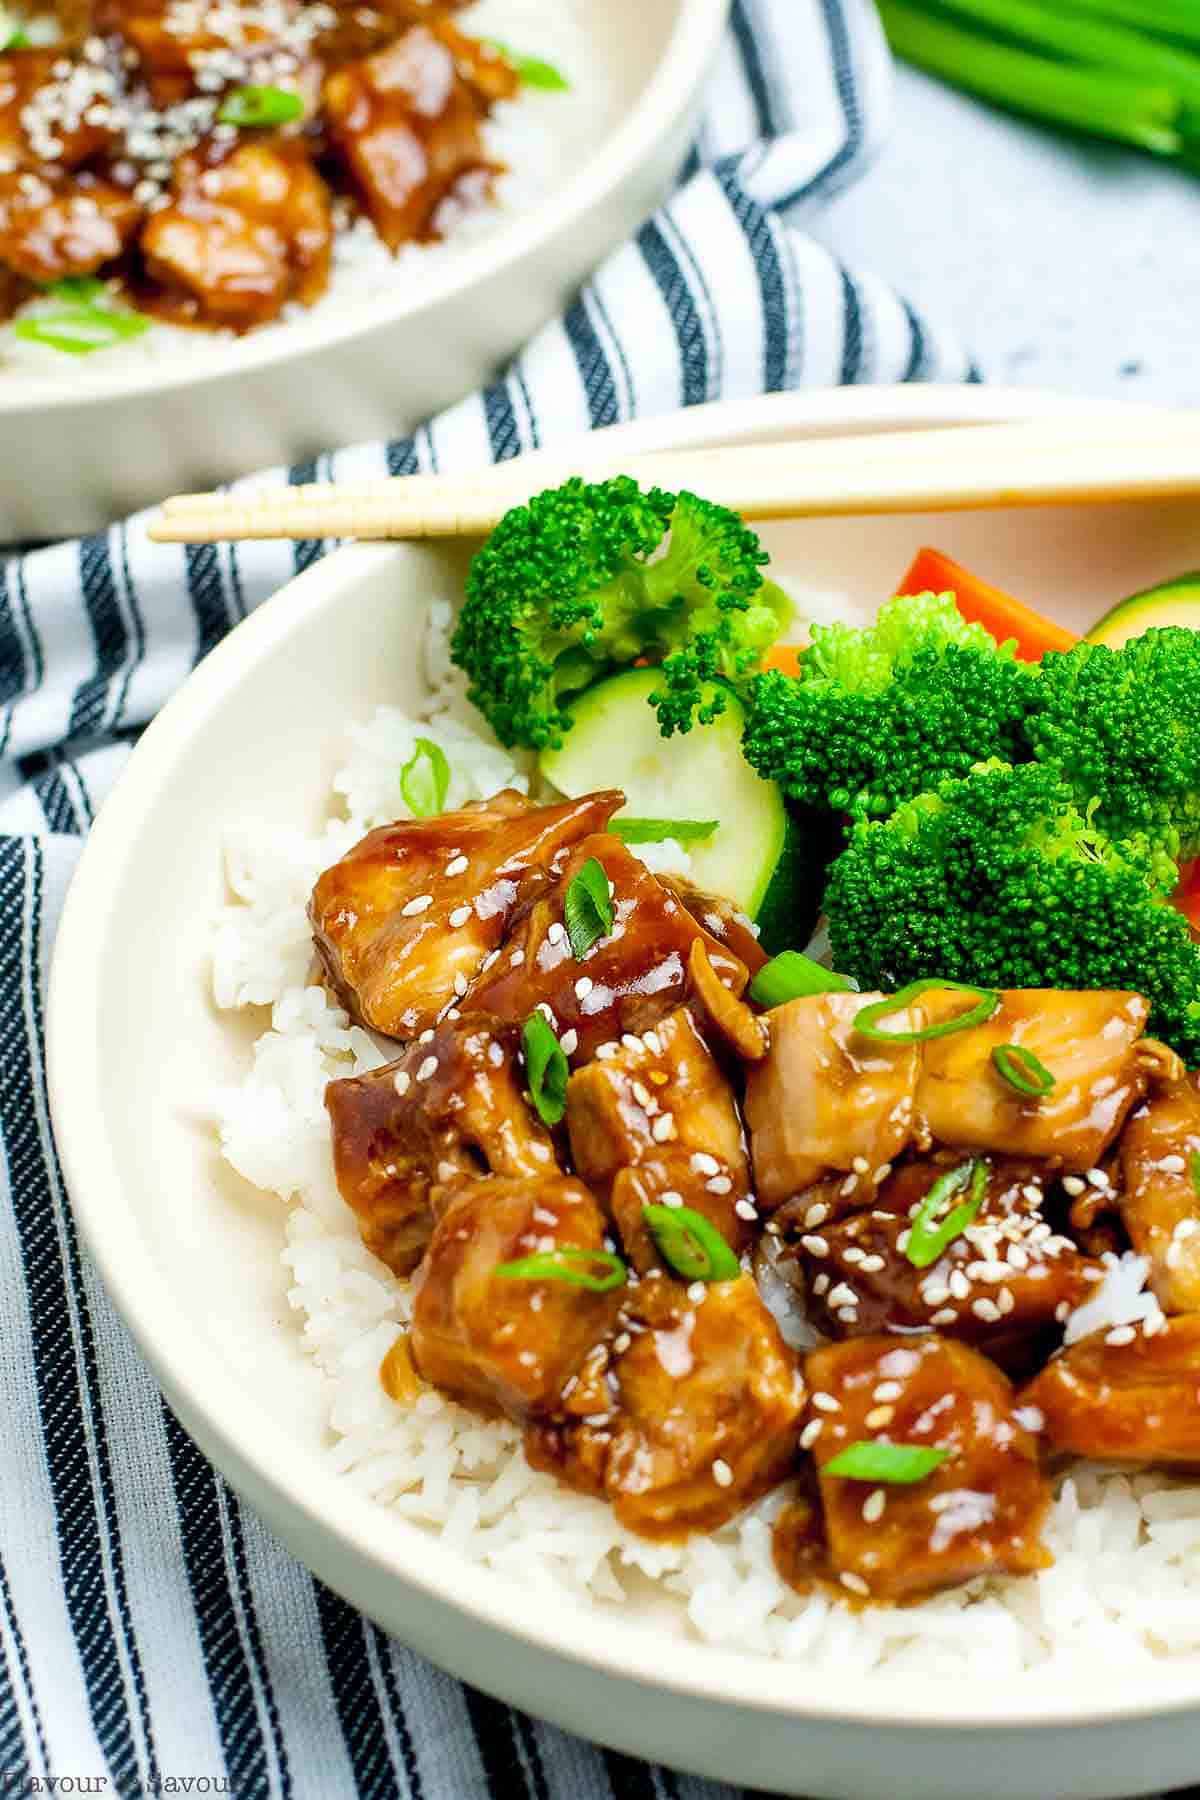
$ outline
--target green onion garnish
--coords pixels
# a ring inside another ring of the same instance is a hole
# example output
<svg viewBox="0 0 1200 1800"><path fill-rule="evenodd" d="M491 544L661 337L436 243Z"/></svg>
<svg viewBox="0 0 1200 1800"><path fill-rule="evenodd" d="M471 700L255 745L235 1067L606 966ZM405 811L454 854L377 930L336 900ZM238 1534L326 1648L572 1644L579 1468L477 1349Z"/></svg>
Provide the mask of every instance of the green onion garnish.
<svg viewBox="0 0 1200 1800"><path fill-rule="evenodd" d="M737 1278L741 1272L740 1262L717 1228L702 1214L686 1206L670 1207L663 1204L646 1204L643 1209L643 1217L658 1249L673 1271L688 1281L716 1282Z"/></svg>
<svg viewBox="0 0 1200 1800"><path fill-rule="evenodd" d="M821 1473L856 1481L879 1482L906 1485L924 1480L949 1457L949 1450L930 1446L892 1443L886 1440L856 1441L822 1466Z"/></svg>
<svg viewBox="0 0 1200 1800"><path fill-rule="evenodd" d="M933 1183L911 1223L905 1253L909 1262L918 1269L926 1268L937 1260L945 1248L971 1224L982 1206L988 1177L988 1165L984 1159L975 1159L948 1170ZM970 1185L969 1197L939 1223L940 1210L950 1198Z"/></svg>
<svg viewBox="0 0 1200 1800"><path fill-rule="evenodd" d="M522 1037L531 1097L536 1111L544 1123L553 1126L561 1120L565 1112L567 1083L569 1071L566 1057L557 1038L541 1012L535 1012L525 1021Z"/></svg>
<svg viewBox="0 0 1200 1800"><path fill-rule="evenodd" d="M1026 1047L1015 1044L994 1046L991 1055L992 1061L1000 1076L1015 1090L1024 1096L1037 1098L1049 1094L1056 1085L1055 1078L1033 1052Z"/></svg>
<svg viewBox="0 0 1200 1800"><path fill-rule="evenodd" d="M290 123L303 117L304 103L299 93L273 86L251 86L237 88L227 96L216 114L218 122L242 128L272 127Z"/></svg>
<svg viewBox="0 0 1200 1800"><path fill-rule="evenodd" d="M6 8L0 7L0 52L30 47L30 40L21 21Z"/></svg>
<svg viewBox="0 0 1200 1800"><path fill-rule="evenodd" d="M417 737L414 754L401 770L400 785L403 800L415 818L426 818L440 813L444 808L450 780L450 767L444 752L438 744L424 737Z"/></svg>
<svg viewBox="0 0 1200 1800"><path fill-rule="evenodd" d="M992 1017L1001 1004L1001 996L997 991L944 979L928 978L912 982L890 997L864 1007L855 1015L854 1027L860 1034L878 1042L902 1044L928 1041L982 1024ZM904 1009L924 992L940 989L980 996L977 1004L953 1018L912 1031L885 1031L879 1028L878 1021Z"/></svg>
<svg viewBox="0 0 1200 1800"><path fill-rule="evenodd" d="M135 312L119 311L109 307L81 304L68 310L17 320L13 326L14 334L23 340L39 343L68 354L81 355L111 347L139 336L149 328L150 320Z"/></svg>
<svg viewBox="0 0 1200 1800"><path fill-rule="evenodd" d="M489 38L482 41L506 61L525 85L545 91L569 91L570 84L564 76L555 66L544 60L523 55L498 39Z"/></svg>
<svg viewBox="0 0 1200 1800"><path fill-rule="evenodd" d="M1192 1151L1189 1158L1189 1170L1194 1191L1200 1198L1200 1151Z"/></svg>
<svg viewBox="0 0 1200 1800"><path fill-rule="evenodd" d="M614 917L607 873L597 858L589 858L567 887L564 899L564 919L573 954L578 959L582 959L595 942L612 931Z"/></svg>
<svg viewBox="0 0 1200 1800"><path fill-rule="evenodd" d="M496 1277L521 1280L553 1280L584 1288L597 1293L609 1292L625 1284L627 1273L626 1264L614 1253L601 1249L594 1250L572 1246L563 1246L552 1251L540 1252L521 1259L497 1265L493 1272Z"/></svg>
<svg viewBox="0 0 1200 1800"><path fill-rule="evenodd" d="M775 956L760 969L749 987L749 998L764 1008L775 1007L795 998L851 989L851 984L847 978L824 967L804 954L793 951L784 951Z"/></svg>
<svg viewBox="0 0 1200 1800"><path fill-rule="evenodd" d="M77 276L64 278L45 284L43 290L46 295L71 306L87 306L107 295L106 284L95 276Z"/></svg>
<svg viewBox="0 0 1200 1800"><path fill-rule="evenodd" d="M698 820L639 818L615 818L608 829L625 842L631 844L654 843L672 839L681 844L703 841L712 836L718 826L717 820Z"/></svg>

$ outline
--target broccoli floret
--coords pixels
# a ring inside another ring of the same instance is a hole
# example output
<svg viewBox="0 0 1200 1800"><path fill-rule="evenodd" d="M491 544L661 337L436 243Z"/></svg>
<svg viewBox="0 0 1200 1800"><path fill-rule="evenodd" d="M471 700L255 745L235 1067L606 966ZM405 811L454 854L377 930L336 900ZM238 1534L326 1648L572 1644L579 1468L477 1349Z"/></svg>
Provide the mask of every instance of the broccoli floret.
<svg viewBox="0 0 1200 1800"><path fill-rule="evenodd" d="M1027 726L1036 756L1059 767L1080 796L1097 800L1096 819L1115 838L1142 832L1177 861L1200 854L1200 635L1186 628L1150 629L1118 650L1082 642L1067 652L1050 652L1042 659L1037 708Z"/></svg>
<svg viewBox="0 0 1200 1800"><path fill-rule="evenodd" d="M981 759L1025 760L1030 752L1022 728L1037 691L1037 677L1015 658L1013 645L998 646L989 633L959 615L952 595L927 593L889 600L870 628L813 625L811 646L800 655L798 679L772 672L755 679L744 740L745 756L761 775L776 780L796 802L883 815L945 777L962 776Z"/></svg>
<svg viewBox="0 0 1200 1800"><path fill-rule="evenodd" d="M661 664L662 681L651 697L664 736L709 721L725 709L725 695L714 680L740 686L760 665L762 651L781 634L792 612L789 600L761 574L768 559L757 537L734 512L685 492L644 491L628 476L591 485L577 478L506 514L471 563L464 604L452 643L452 658L470 677L470 698L485 715L503 744L539 749L558 746L571 721L562 702L595 680L638 661Z"/></svg>
<svg viewBox="0 0 1200 1800"><path fill-rule="evenodd" d="M1119 988L1141 991L1152 1003L1151 1029L1176 1049L1190 1066L1200 1065L1200 954L1182 917L1164 902L1173 877L1145 840L1113 841L1077 807L1072 789L1055 769L1034 762L1016 768L990 763L902 806L886 821L861 819L832 871L825 901L835 966L869 988L892 989L919 977L943 977L995 987Z"/></svg>

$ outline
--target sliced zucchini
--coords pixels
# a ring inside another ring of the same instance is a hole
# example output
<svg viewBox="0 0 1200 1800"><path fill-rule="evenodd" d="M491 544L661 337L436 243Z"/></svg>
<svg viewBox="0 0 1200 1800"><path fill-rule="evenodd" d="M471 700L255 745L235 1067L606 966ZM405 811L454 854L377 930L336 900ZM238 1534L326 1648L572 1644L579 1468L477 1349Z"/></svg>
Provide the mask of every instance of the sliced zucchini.
<svg viewBox="0 0 1200 1800"><path fill-rule="evenodd" d="M687 845L696 885L730 899L755 918L788 849L788 815L778 786L753 772L740 751L745 712L731 692L724 712L709 726L696 725L686 734L662 738L649 697L660 681L655 669L635 669L603 681L583 692L570 708L573 722L559 749L541 754L542 775L559 791L571 797L604 787L620 787L627 796L626 815L643 820L719 821L712 835Z"/></svg>
<svg viewBox="0 0 1200 1800"><path fill-rule="evenodd" d="M1200 629L1200 572L1193 572L1124 599L1099 620L1086 634L1087 641L1117 648L1150 628L1172 626Z"/></svg>
<svg viewBox="0 0 1200 1800"><path fill-rule="evenodd" d="M810 939L820 914L830 863L844 846L845 832L839 817L815 808L789 807L783 849L755 918L762 947L770 957L784 950L802 950Z"/></svg>

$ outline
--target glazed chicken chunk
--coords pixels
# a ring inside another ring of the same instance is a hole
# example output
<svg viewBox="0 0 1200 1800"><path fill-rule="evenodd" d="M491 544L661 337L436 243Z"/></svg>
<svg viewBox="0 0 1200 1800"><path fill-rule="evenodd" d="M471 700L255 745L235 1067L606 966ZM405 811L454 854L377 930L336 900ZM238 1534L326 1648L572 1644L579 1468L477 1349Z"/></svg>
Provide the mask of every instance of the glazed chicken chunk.
<svg viewBox="0 0 1200 1800"><path fill-rule="evenodd" d="M748 980L745 965L702 931L682 904L612 834L600 833L576 843L562 869L559 885L534 905L497 960L473 989L474 1003L502 1017L522 1020L544 1005L573 1065L578 1066L592 1058L599 1046L654 1027L689 995L689 957L694 943L702 943L719 981L739 995ZM580 960L575 957L564 921L565 895L576 875L594 859L610 883L613 930L595 941Z"/></svg>
<svg viewBox="0 0 1200 1800"><path fill-rule="evenodd" d="M1091 1334L1054 1358L1022 1391L1022 1402L1041 1415L1044 1438L1055 1450L1102 1460L1200 1464L1200 1315L1190 1314L1166 1320L1151 1334L1143 1328L1119 1327Z"/></svg>
<svg viewBox="0 0 1200 1800"><path fill-rule="evenodd" d="M768 1016L770 1047L767 1057L748 1070L745 1104L757 1193L768 1210L821 1184L809 1201L823 1220L866 1203L912 1135L919 1052L916 1045L884 1045L863 1037L853 1029L857 1013L881 995L834 992L799 998L773 1009ZM898 1013L889 1028L912 1029L921 1018Z"/></svg>
<svg viewBox="0 0 1200 1800"><path fill-rule="evenodd" d="M150 217L140 240L148 272L164 288L164 308L184 320L198 317L240 332L275 318L290 299L309 304L325 290L334 233L328 190L298 145L244 142L226 157L198 152L179 158L174 174L171 203Z"/></svg>
<svg viewBox="0 0 1200 1800"><path fill-rule="evenodd" d="M111 130L86 114L96 109L71 104L54 72L56 65L61 69L62 59L58 49L12 49L0 56L0 156L27 169L40 162L27 130L27 111L36 100L35 111L44 115L46 131L55 145L54 161L58 171L69 170L104 152L111 140Z"/></svg>
<svg viewBox="0 0 1200 1800"><path fill-rule="evenodd" d="M952 1152L905 1165L888 1179L869 1208L830 1224L799 1230L797 1247L820 1328L835 1337L930 1328L978 1345L1003 1366L1020 1365L1049 1333L1052 1339L1069 1312L1085 1301L1103 1274L1103 1266L1081 1255L1072 1239L1053 1230L1043 1217L1043 1166L1003 1157L987 1164L981 1203L971 1220L925 1266L916 1266L906 1254L922 1207L935 1183L961 1182L940 1201L927 1229L934 1235L958 1208L970 1203L976 1161ZM797 1224L790 1206L777 1215L777 1222L791 1237Z"/></svg>
<svg viewBox="0 0 1200 1800"><path fill-rule="evenodd" d="M988 1359L967 1346L924 1333L900 1344L892 1337L867 1337L814 1351L805 1364L812 1399L804 1437L816 1460L828 1566L846 1591L864 1600L903 1601L984 1573L1033 1571L1050 1563L1038 1535L1052 1495L1039 1467L1036 1438L1019 1422L1009 1381ZM945 1458L922 1479L903 1484L828 1474L827 1465L853 1445L882 1443L945 1451ZM776 1524L776 1562L783 1577L802 1589L811 1584L819 1564L813 1553L813 1514L801 1500L799 1515L786 1509Z"/></svg>
<svg viewBox="0 0 1200 1800"><path fill-rule="evenodd" d="M91 274L126 249L139 223L142 210L124 190L85 172L70 176L43 170L15 171L0 174L0 263L32 282L44 283Z"/></svg>
<svg viewBox="0 0 1200 1800"><path fill-rule="evenodd" d="M408 241L429 237L435 230L438 209L461 183L488 170L479 126L488 101L515 91L515 77L500 57L484 57L475 46L469 57L457 32L448 43L439 32L418 25L378 52L329 75L322 94L330 132L345 159L364 206L381 238L393 251Z"/></svg>
<svg viewBox="0 0 1200 1800"><path fill-rule="evenodd" d="M536 807L516 791L510 790L432 820L406 820L374 830L318 879L308 908L314 937L332 987L354 1019L386 1035L405 1039L430 1026L445 1007L455 1005L503 942L517 909L551 881L560 853L602 827L624 801L619 791L602 792L549 807ZM533 1009L532 1000L521 1010L483 1001L478 989L471 1005L521 1023Z"/></svg>
<svg viewBox="0 0 1200 1800"><path fill-rule="evenodd" d="M1053 1158L1065 1169L1086 1171L1098 1163L1146 1086L1146 1068L1139 1046L1149 1013L1148 1001L1132 992L1075 992L1029 989L1004 992L998 1010L984 1023L924 1042L916 1101L917 1117L931 1138L943 1144L1006 1154ZM1032 1053L1054 1078L1054 1089L1041 1096L1025 1096L1010 1086L992 1063L995 1048L1014 1045ZM947 989L924 994L920 1003L931 1024L954 1016L970 1005L970 997Z"/></svg>
<svg viewBox="0 0 1200 1800"><path fill-rule="evenodd" d="M622 1524L647 1537L678 1538L719 1527L783 1478L793 1463L805 1392L798 1362L783 1340L749 1276L707 1286L701 1299L692 1299L693 1290L661 1277L648 1277L629 1291L611 1342L585 1361L576 1382L566 1387L559 1416L530 1426L525 1439L528 1461L581 1490L608 1498Z"/></svg>
<svg viewBox="0 0 1200 1800"><path fill-rule="evenodd" d="M612 1049L573 1074L568 1082L566 1120L576 1171L609 1206L634 1267L645 1272L660 1260L642 1218L646 1203L685 1204L709 1218L737 1251L749 1240L749 1165L734 1095L687 1009L679 1008L639 1037L628 1033Z"/></svg>
<svg viewBox="0 0 1200 1800"><path fill-rule="evenodd" d="M595 1200L577 1180L539 1177L470 1182L438 1191L438 1219L429 1248L415 1279L410 1346L414 1365L424 1379L478 1408L503 1411L519 1420L551 1409L589 1351L604 1339L621 1304L621 1291L597 1292L570 1280L530 1279L497 1274L498 1267L557 1250L602 1250L605 1224Z"/></svg>
<svg viewBox="0 0 1200 1800"><path fill-rule="evenodd" d="M519 1040L516 1028L474 1013L433 1027L397 1061L363 1075L332 1081L326 1089L326 1106L331 1121L335 1174L341 1195L356 1214L365 1246L397 1273L406 1274L417 1264L434 1226L430 1196L437 1185L492 1172L511 1177L544 1177L557 1167L550 1138L523 1098L515 1063Z"/></svg>
<svg viewBox="0 0 1200 1800"><path fill-rule="evenodd" d="M1163 1083L1134 1111L1122 1135L1120 1147L1121 1189L1118 1208L1133 1249L1151 1259L1150 1282L1164 1312L1200 1312L1200 1191L1196 1178L1200 1151L1200 1082L1195 1075Z"/></svg>

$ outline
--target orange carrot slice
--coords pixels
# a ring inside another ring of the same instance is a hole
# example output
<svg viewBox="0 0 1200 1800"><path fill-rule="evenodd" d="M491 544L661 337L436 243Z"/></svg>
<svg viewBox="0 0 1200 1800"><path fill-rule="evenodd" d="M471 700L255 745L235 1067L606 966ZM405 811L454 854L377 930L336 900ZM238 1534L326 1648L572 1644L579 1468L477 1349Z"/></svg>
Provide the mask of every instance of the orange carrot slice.
<svg viewBox="0 0 1200 1800"><path fill-rule="evenodd" d="M1000 642L1015 639L1017 656L1024 661L1038 661L1046 650L1069 650L1078 640L1076 635L1008 594L982 581L947 556L932 547L921 548L896 592L906 594L953 592L959 610L968 621L979 623Z"/></svg>

